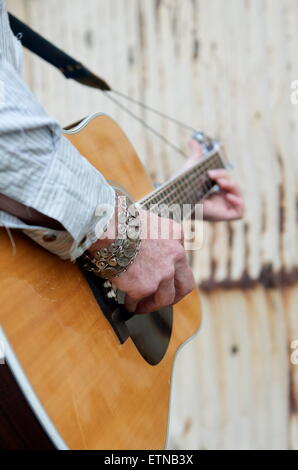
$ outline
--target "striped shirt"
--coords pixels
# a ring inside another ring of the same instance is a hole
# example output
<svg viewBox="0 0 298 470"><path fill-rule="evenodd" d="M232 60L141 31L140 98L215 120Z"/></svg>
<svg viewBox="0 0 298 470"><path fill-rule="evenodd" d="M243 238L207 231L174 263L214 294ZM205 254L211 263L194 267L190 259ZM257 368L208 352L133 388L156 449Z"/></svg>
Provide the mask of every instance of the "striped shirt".
<svg viewBox="0 0 298 470"><path fill-rule="evenodd" d="M36 242L62 258L74 260L93 244L100 234L95 234L96 227L108 224L110 215L95 216L95 211L98 205L103 204L114 206L114 191L104 178L76 149L63 135L59 123L47 114L21 78L22 46L11 31L4 0L0 0L0 193L5 195L54 219L62 224L66 231L49 230L43 227L28 225L17 218L0 210L0 226L21 229Z"/></svg>

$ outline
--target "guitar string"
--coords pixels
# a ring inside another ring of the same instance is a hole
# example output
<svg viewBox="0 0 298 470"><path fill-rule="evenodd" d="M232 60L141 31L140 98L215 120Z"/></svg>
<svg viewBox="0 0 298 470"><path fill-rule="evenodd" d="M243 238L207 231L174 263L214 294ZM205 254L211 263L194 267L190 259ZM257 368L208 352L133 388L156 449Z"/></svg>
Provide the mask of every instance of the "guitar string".
<svg viewBox="0 0 298 470"><path fill-rule="evenodd" d="M162 188L158 191L158 190L150 194L141 201L141 203L149 203L155 199L159 199L164 202L167 199L168 195L172 193L177 190L177 186L175 187L176 184L181 187L185 183L192 184L194 180L198 179L205 174L207 169L218 167L218 165L213 166L216 161L217 154L214 154L208 161L202 162L197 166L195 170L193 169L188 170L188 173L178 180L174 181L174 184L169 183L169 185ZM219 166L223 166L221 161L218 158ZM171 191L167 193L165 192L172 188L170 187L175 188ZM184 193L187 192L187 189L182 192ZM164 194L164 197L160 199Z"/></svg>
<svg viewBox="0 0 298 470"><path fill-rule="evenodd" d="M194 173L191 178L189 178L188 182L188 186L192 189L194 188L197 183L197 178L198 176L202 176L202 172L198 175ZM164 194L160 193L159 195L159 203L162 202L166 201L175 192L177 192L177 188L174 186L172 191L168 193L166 193L165 197L160 197ZM180 196L183 196L184 200L186 200L186 196L190 198L190 192L187 188L182 191L181 190L181 186L177 193L180 193ZM196 198L200 196L200 197L204 195L204 192L208 192L210 188L209 187L205 188L204 187L208 182L205 181L203 184L203 192L201 195L201 190L199 190L199 194ZM148 204L152 198L145 198L144 203ZM196 199L194 202L198 201ZM218 165L215 166L218 167Z"/></svg>
<svg viewBox="0 0 298 470"><path fill-rule="evenodd" d="M174 207L173 214L173 218L175 218L177 212L177 215L181 215L181 207L184 201L189 204L193 204L199 202L206 193L210 190L212 186L210 187L205 188L204 183L202 187L198 189L190 195L190 193L185 191L180 194L176 204L176 205L180 207ZM160 210L160 203L155 205L157 212L161 211ZM196 181L193 181L190 186L193 188L197 187L196 186ZM195 194L195 199L187 199L191 196L192 198ZM191 209L188 213L188 214L192 212L192 210ZM181 201L181 197L182 195L183 199ZM153 212L155 212L154 209Z"/></svg>
<svg viewBox="0 0 298 470"><path fill-rule="evenodd" d="M105 93L103 93L105 97L107 97L110 101L114 102L114 103L128 114L134 119L144 126L146 129L152 133L167 145L180 154L185 158L188 158L188 155L179 147L175 144L170 141L151 126L143 119L136 115L129 109L112 96Z"/></svg>
<svg viewBox="0 0 298 470"><path fill-rule="evenodd" d="M175 192L185 197L186 194L189 198L189 191L185 190L181 191L182 182L188 179L188 183L191 189L193 189L196 179L203 175L206 171L205 165L206 161L199 164L195 169L190 169L190 173L185 171L180 181L179 178L172 184L172 191L166 192L171 188L171 184L162 188L161 191L154 191L149 197L142 200L141 205L149 204L153 200L157 198L161 195L165 196L158 202L161 203L165 201ZM147 124L143 119L137 116L125 106L113 97L106 94L104 95L141 124L173 149L185 157L188 157L180 148L171 142L152 127ZM171 121L180 126L188 129L195 132L195 129L179 121L136 100L115 90L111 90L117 94L160 116ZM198 197L202 197L210 188L203 189L203 193L199 192ZM218 156L217 153L210 158Z"/></svg>
<svg viewBox="0 0 298 470"><path fill-rule="evenodd" d="M204 181L199 189L196 188L198 183L197 178L198 175L192 175L188 182L188 188L184 188L182 192L178 187L178 193L177 204L182 205L186 201L185 203L195 203L202 199L203 196L212 188L213 184L210 186L211 181ZM154 205L156 206L161 204L168 200L174 193L177 197L177 188L173 187L171 191L164 196L166 197L160 197ZM145 201L140 205L145 206L150 203L150 199ZM176 201L172 198L172 202ZM160 196L163 196L162 192Z"/></svg>
<svg viewBox="0 0 298 470"><path fill-rule="evenodd" d="M208 184L207 180L201 183L201 187L198 187L198 180L195 174L188 180L188 186L183 188L182 186L178 187L174 186L171 192L167 194L162 200L163 202L172 203L176 203L180 205L184 203L194 203L199 201L202 195L210 189L210 187L204 187ZM174 194L174 199L173 197Z"/></svg>
<svg viewBox="0 0 298 470"><path fill-rule="evenodd" d="M161 193L160 197L156 198L156 197L151 200L146 200L145 204L147 205L151 203L153 205L165 203L170 204L175 203L182 204L184 200L188 202L193 194L192 189L194 189L195 185L197 181L196 174L188 181L188 188L185 187L184 190L179 184L178 186L174 185L170 188L171 190L165 193ZM175 198L172 197L175 196Z"/></svg>
<svg viewBox="0 0 298 470"><path fill-rule="evenodd" d="M181 192L182 186L181 182L177 187L176 183L171 187L165 188L166 190L171 189L171 191L167 192L162 191L157 195L153 193L153 197L149 197L142 201L140 205L147 205L151 203L155 205L158 204L165 203L168 199L170 203L171 195L176 194L178 189L178 194L184 198L184 201L190 198L193 190L197 184L199 178L205 173L205 169L204 172L198 174L194 173L191 177L189 177L187 182L189 187L185 187ZM197 202L199 198L204 195L204 191L202 195L200 189L198 194L193 202ZM208 192L211 188L207 187L205 192ZM209 182L207 181L203 182L203 186ZM157 201L153 203L154 199ZM178 201L179 203L179 198Z"/></svg>
<svg viewBox="0 0 298 470"><path fill-rule="evenodd" d="M192 132L197 132L197 129L196 129L189 125L184 123L179 120L168 115L148 105L119 91L113 88L110 90L108 90L108 92L112 92L125 99L159 116L166 120L173 122L175 124Z"/></svg>
<svg viewBox="0 0 298 470"><path fill-rule="evenodd" d="M212 159L218 155L216 154L215 154L203 161L199 162L196 166L189 169L182 173L180 177L179 174L172 183L171 180L167 185L161 188L157 188L154 192L148 195L149 196L144 199L150 199L156 196L158 197L163 191L169 188L171 184L181 181L184 182L187 177L195 173L199 173L198 177L199 176L205 172L205 167L208 167L210 160L214 160ZM220 166L222 166L222 163L219 159L220 163Z"/></svg>

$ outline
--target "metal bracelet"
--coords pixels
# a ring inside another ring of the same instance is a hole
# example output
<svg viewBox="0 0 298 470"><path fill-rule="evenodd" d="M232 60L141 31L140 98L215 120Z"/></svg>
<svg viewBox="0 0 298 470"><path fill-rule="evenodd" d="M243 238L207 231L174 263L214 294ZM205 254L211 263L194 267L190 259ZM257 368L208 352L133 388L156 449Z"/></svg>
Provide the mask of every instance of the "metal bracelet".
<svg viewBox="0 0 298 470"><path fill-rule="evenodd" d="M136 206L127 196L121 195L117 195L118 205L118 211L117 238L109 246L99 249L92 254L84 253L82 256L85 262L83 266L87 270L92 272L98 276L106 279L110 279L118 276L122 273L126 271L131 264L135 259L139 251L141 242L141 232L139 212Z"/></svg>

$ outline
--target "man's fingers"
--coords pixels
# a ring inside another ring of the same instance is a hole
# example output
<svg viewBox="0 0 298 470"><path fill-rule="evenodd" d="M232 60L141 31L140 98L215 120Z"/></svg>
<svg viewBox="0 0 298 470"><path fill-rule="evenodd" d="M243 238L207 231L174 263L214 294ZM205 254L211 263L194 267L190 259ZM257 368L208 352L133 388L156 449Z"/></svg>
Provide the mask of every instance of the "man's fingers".
<svg viewBox="0 0 298 470"><path fill-rule="evenodd" d="M175 281L176 295L173 303L176 303L182 299L186 295L194 289L195 285L193 274L187 263L186 257L180 261L176 264Z"/></svg>
<svg viewBox="0 0 298 470"><path fill-rule="evenodd" d="M136 309L138 304L138 301L132 299L127 295L126 294L125 302L125 306L129 312L135 312Z"/></svg>
<svg viewBox="0 0 298 470"><path fill-rule="evenodd" d="M229 176L224 176L226 177L222 177L214 178L214 179L223 191L229 192L234 194L238 196L241 196L241 193L237 185Z"/></svg>
<svg viewBox="0 0 298 470"><path fill-rule="evenodd" d="M136 309L137 314L149 313L163 307L174 304L175 294L175 290L174 277L169 280L165 280L161 282L158 289L155 294L146 299L140 301Z"/></svg>
<svg viewBox="0 0 298 470"><path fill-rule="evenodd" d="M237 206L242 207L243 203L242 199L241 197L231 193L227 193L229 194L226 194L226 198L235 206Z"/></svg>
<svg viewBox="0 0 298 470"><path fill-rule="evenodd" d="M188 142L190 153L189 158L192 159L199 159L203 157L204 149L202 145L196 140L191 138Z"/></svg>
<svg viewBox="0 0 298 470"><path fill-rule="evenodd" d="M165 280L160 283L158 290L154 295L156 303L161 307L158 308L165 306L170 305L174 302L175 296L175 292L174 275L169 279Z"/></svg>
<svg viewBox="0 0 298 470"><path fill-rule="evenodd" d="M230 178L230 176L229 172L225 169L221 168L222 169L217 169L209 170L208 173L209 177L213 180L217 180L219 178Z"/></svg>

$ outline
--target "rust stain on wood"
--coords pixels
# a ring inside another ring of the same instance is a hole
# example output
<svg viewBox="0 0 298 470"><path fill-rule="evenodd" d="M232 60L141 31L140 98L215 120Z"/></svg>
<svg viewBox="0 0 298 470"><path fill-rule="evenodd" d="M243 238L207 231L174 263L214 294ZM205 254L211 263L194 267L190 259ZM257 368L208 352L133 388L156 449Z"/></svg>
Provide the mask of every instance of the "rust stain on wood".
<svg viewBox="0 0 298 470"><path fill-rule="evenodd" d="M267 289L283 288L295 285L298 281L298 267L288 272L283 269L277 272L274 272L270 263L263 267L258 277L254 279L249 275L247 271L244 271L242 275L239 279L235 280L228 278L217 282L214 275L216 268L216 262L214 259L211 264L212 268L210 278L199 283L199 287L204 291L209 292L216 288L233 289L237 288L246 290L249 289L253 289L257 286L260 285Z"/></svg>
<svg viewBox="0 0 298 470"><path fill-rule="evenodd" d="M190 254L195 274L202 289L204 317L202 330L179 366L178 396L186 405L174 407L174 414L180 424L174 440L183 448L214 448L243 447L258 448L298 447L297 413L297 365L290 368L290 383L285 385L289 368L289 355L282 355L288 340L298 338L297 305L291 298L297 290L298 195L297 190L297 150L298 108L292 105L286 95L298 64L295 46L298 42L298 31L295 19L298 14L298 3L291 0L230 0L226 2L219 0L154 0L150 1L128 0L72 0L44 2L40 0L7 0L10 10L54 42L101 74L119 90L218 137L224 142L228 158L235 167L234 175L245 193L246 212L244 221L208 227L202 251ZM64 125L96 111L102 111L114 117L124 129L155 181L161 182L182 164L181 157L158 141L94 90L83 89L68 81L41 60L25 53L25 75L30 86L46 109ZM186 151L189 134L133 106L132 112L138 113L160 132ZM269 407L266 397L271 395L272 387L279 396L275 406ZM277 349L281 355L272 364L270 353ZM75 40L79 23L81 40ZM267 297L280 303L277 309ZM287 422L289 410L293 419ZM287 442L287 435L291 436L292 443ZM190 430L188 420L190 415L192 420Z"/></svg>
<svg viewBox="0 0 298 470"><path fill-rule="evenodd" d="M183 435L186 436L191 430L192 425L192 421L191 418L187 418L184 424L183 431Z"/></svg>

